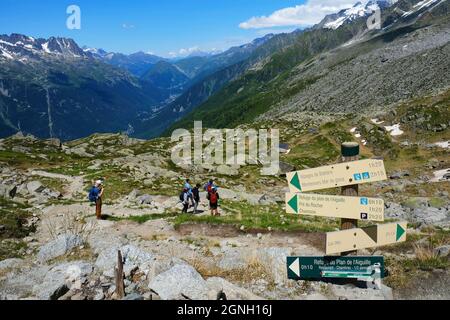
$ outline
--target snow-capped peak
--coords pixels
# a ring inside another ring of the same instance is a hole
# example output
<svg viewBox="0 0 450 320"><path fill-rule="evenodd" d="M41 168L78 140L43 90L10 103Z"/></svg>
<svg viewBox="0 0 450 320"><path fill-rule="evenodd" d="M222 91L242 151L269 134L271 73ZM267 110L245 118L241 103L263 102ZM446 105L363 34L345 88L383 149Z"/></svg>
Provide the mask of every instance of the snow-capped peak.
<svg viewBox="0 0 450 320"><path fill-rule="evenodd" d="M351 8L345 9L336 14L327 16L324 20L325 22L323 25L324 28L331 29L336 29L342 26L345 22L350 22L356 19L369 16L379 9L384 9L389 7L399 1L397 0L371 0L366 3L358 2Z"/></svg>

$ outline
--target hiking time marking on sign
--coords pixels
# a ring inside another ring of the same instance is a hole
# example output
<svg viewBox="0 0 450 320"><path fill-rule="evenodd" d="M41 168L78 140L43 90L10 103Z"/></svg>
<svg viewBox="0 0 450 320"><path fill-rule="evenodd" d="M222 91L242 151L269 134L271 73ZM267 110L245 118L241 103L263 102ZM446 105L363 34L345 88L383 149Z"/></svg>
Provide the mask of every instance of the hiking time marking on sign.
<svg viewBox="0 0 450 320"><path fill-rule="evenodd" d="M290 191L293 193L299 193L324 189L369 183L386 180L387 176L383 160L368 159L365 160L343 163L311 169L288 173L287 175Z"/></svg>
<svg viewBox="0 0 450 320"><path fill-rule="evenodd" d="M314 279L318 280L324 278L351 278L371 280L384 277L384 258L381 256L347 256L343 257L339 256L323 256L321 257L287 257L287 266L288 278L294 280L310 280Z"/></svg>
<svg viewBox="0 0 450 320"><path fill-rule="evenodd" d="M407 222L398 222L400 223L395 223L376 225L364 228L357 228L340 231L332 232L326 234L326 253L327 255L356 250L376 247L399 243L406 241Z"/></svg>
<svg viewBox="0 0 450 320"><path fill-rule="evenodd" d="M364 197L357 197L337 196L314 194L302 194L304 193L294 194L288 193L286 196L286 212L292 214L339 218L362 220L380 221L384 221L384 200Z"/></svg>

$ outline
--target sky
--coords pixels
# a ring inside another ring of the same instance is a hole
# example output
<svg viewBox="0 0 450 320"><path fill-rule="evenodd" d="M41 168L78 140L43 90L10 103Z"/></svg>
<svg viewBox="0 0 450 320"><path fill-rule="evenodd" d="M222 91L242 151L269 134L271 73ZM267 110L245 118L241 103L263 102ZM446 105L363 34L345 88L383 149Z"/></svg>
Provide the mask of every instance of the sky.
<svg viewBox="0 0 450 320"><path fill-rule="evenodd" d="M176 57L189 55L192 51L222 51L234 46L243 44L269 33L288 32L318 23L327 14L349 7L358 0L144 0L0 0L0 34L20 33L38 38L47 38L51 36L72 37L79 45L103 49L109 52L119 52L127 54L142 51L166 57ZM67 13L67 8L74 4L80 8L80 29L69 29L66 22L73 12Z"/></svg>

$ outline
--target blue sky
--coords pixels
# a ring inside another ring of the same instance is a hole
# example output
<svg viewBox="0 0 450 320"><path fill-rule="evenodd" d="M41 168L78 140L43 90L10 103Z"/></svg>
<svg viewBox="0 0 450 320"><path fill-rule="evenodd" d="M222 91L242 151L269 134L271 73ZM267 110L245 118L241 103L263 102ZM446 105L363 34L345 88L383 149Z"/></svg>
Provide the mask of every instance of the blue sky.
<svg viewBox="0 0 450 320"><path fill-rule="evenodd" d="M191 50L198 49L208 51L214 49L223 50L235 45L243 44L272 31L290 31L319 21L325 14L334 12L356 1L350 0L163 0L159 1L153 0L70 0L0 0L0 34L21 33L36 37L63 36L75 39L80 46L85 45L116 52L131 53L139 51L151 52L163 56L187 54ZM81 8L81 30L68 30L65 22L69 16L66 12L67 6L75 4Z"/></svg>

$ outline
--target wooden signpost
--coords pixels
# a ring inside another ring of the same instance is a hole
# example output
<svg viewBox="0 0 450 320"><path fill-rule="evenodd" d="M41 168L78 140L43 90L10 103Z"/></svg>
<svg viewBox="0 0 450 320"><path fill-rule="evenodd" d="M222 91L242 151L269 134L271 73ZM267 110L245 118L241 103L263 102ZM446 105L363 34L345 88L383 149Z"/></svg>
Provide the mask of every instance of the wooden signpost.
<svg viewBox="0 0 450 320"><path fill-rule="evenodd" d="M289 173L287 175L290 190L292 193L307 192L331 188L362 184L382 181L387 179L385 168L382 160L369 159L359 161L339 163L339 164Z"/></svg>
<svg viewBox="0 0 450 320"><path fill-rule="evenodd" d="M327 233L326 238L326 255L350 251L383 246L406 241L407 222L402 222L398 223L376 225L365 228L357 228L333 232Z"/></svg>
<svg viewBox="0 0 450 320"><path fill-rule="evenodd" d="M387 176L383 160L371 159L359 160L359 143L343 143L341 163L334 165L288 173L287 177L290 191L286 196L286 212L292 214L341 218L341 231L331 232L326 234L325 250L327 255L336 254L341 254L342 258L332 257L288 257L287 261L288 275L290 279L305 279L315 277L328 278L347 278L375 280L383 276L373 276L373 272L383 274L384 262L382 257L357 257L357 250L388 245L406 241L407 222L392 223L372 226L364 228L358 228L358 220L377 221L384 221L384 200L374 198L360 197L358 188L360 184L376 182L386 180ZM341 187L341 196L312 194L304 194L307 192L336 187Z"/></svg>
<svg viewBox="0 0 450 320"><path fill-rule="evenodd" d="M287 213L294 214L316 216L338 218L343 218L359 220L384 221L384 201L381 199L362 197L357 197L335 196L315 194L294 194L288 193L286 196L286 209Z"/></svg>

